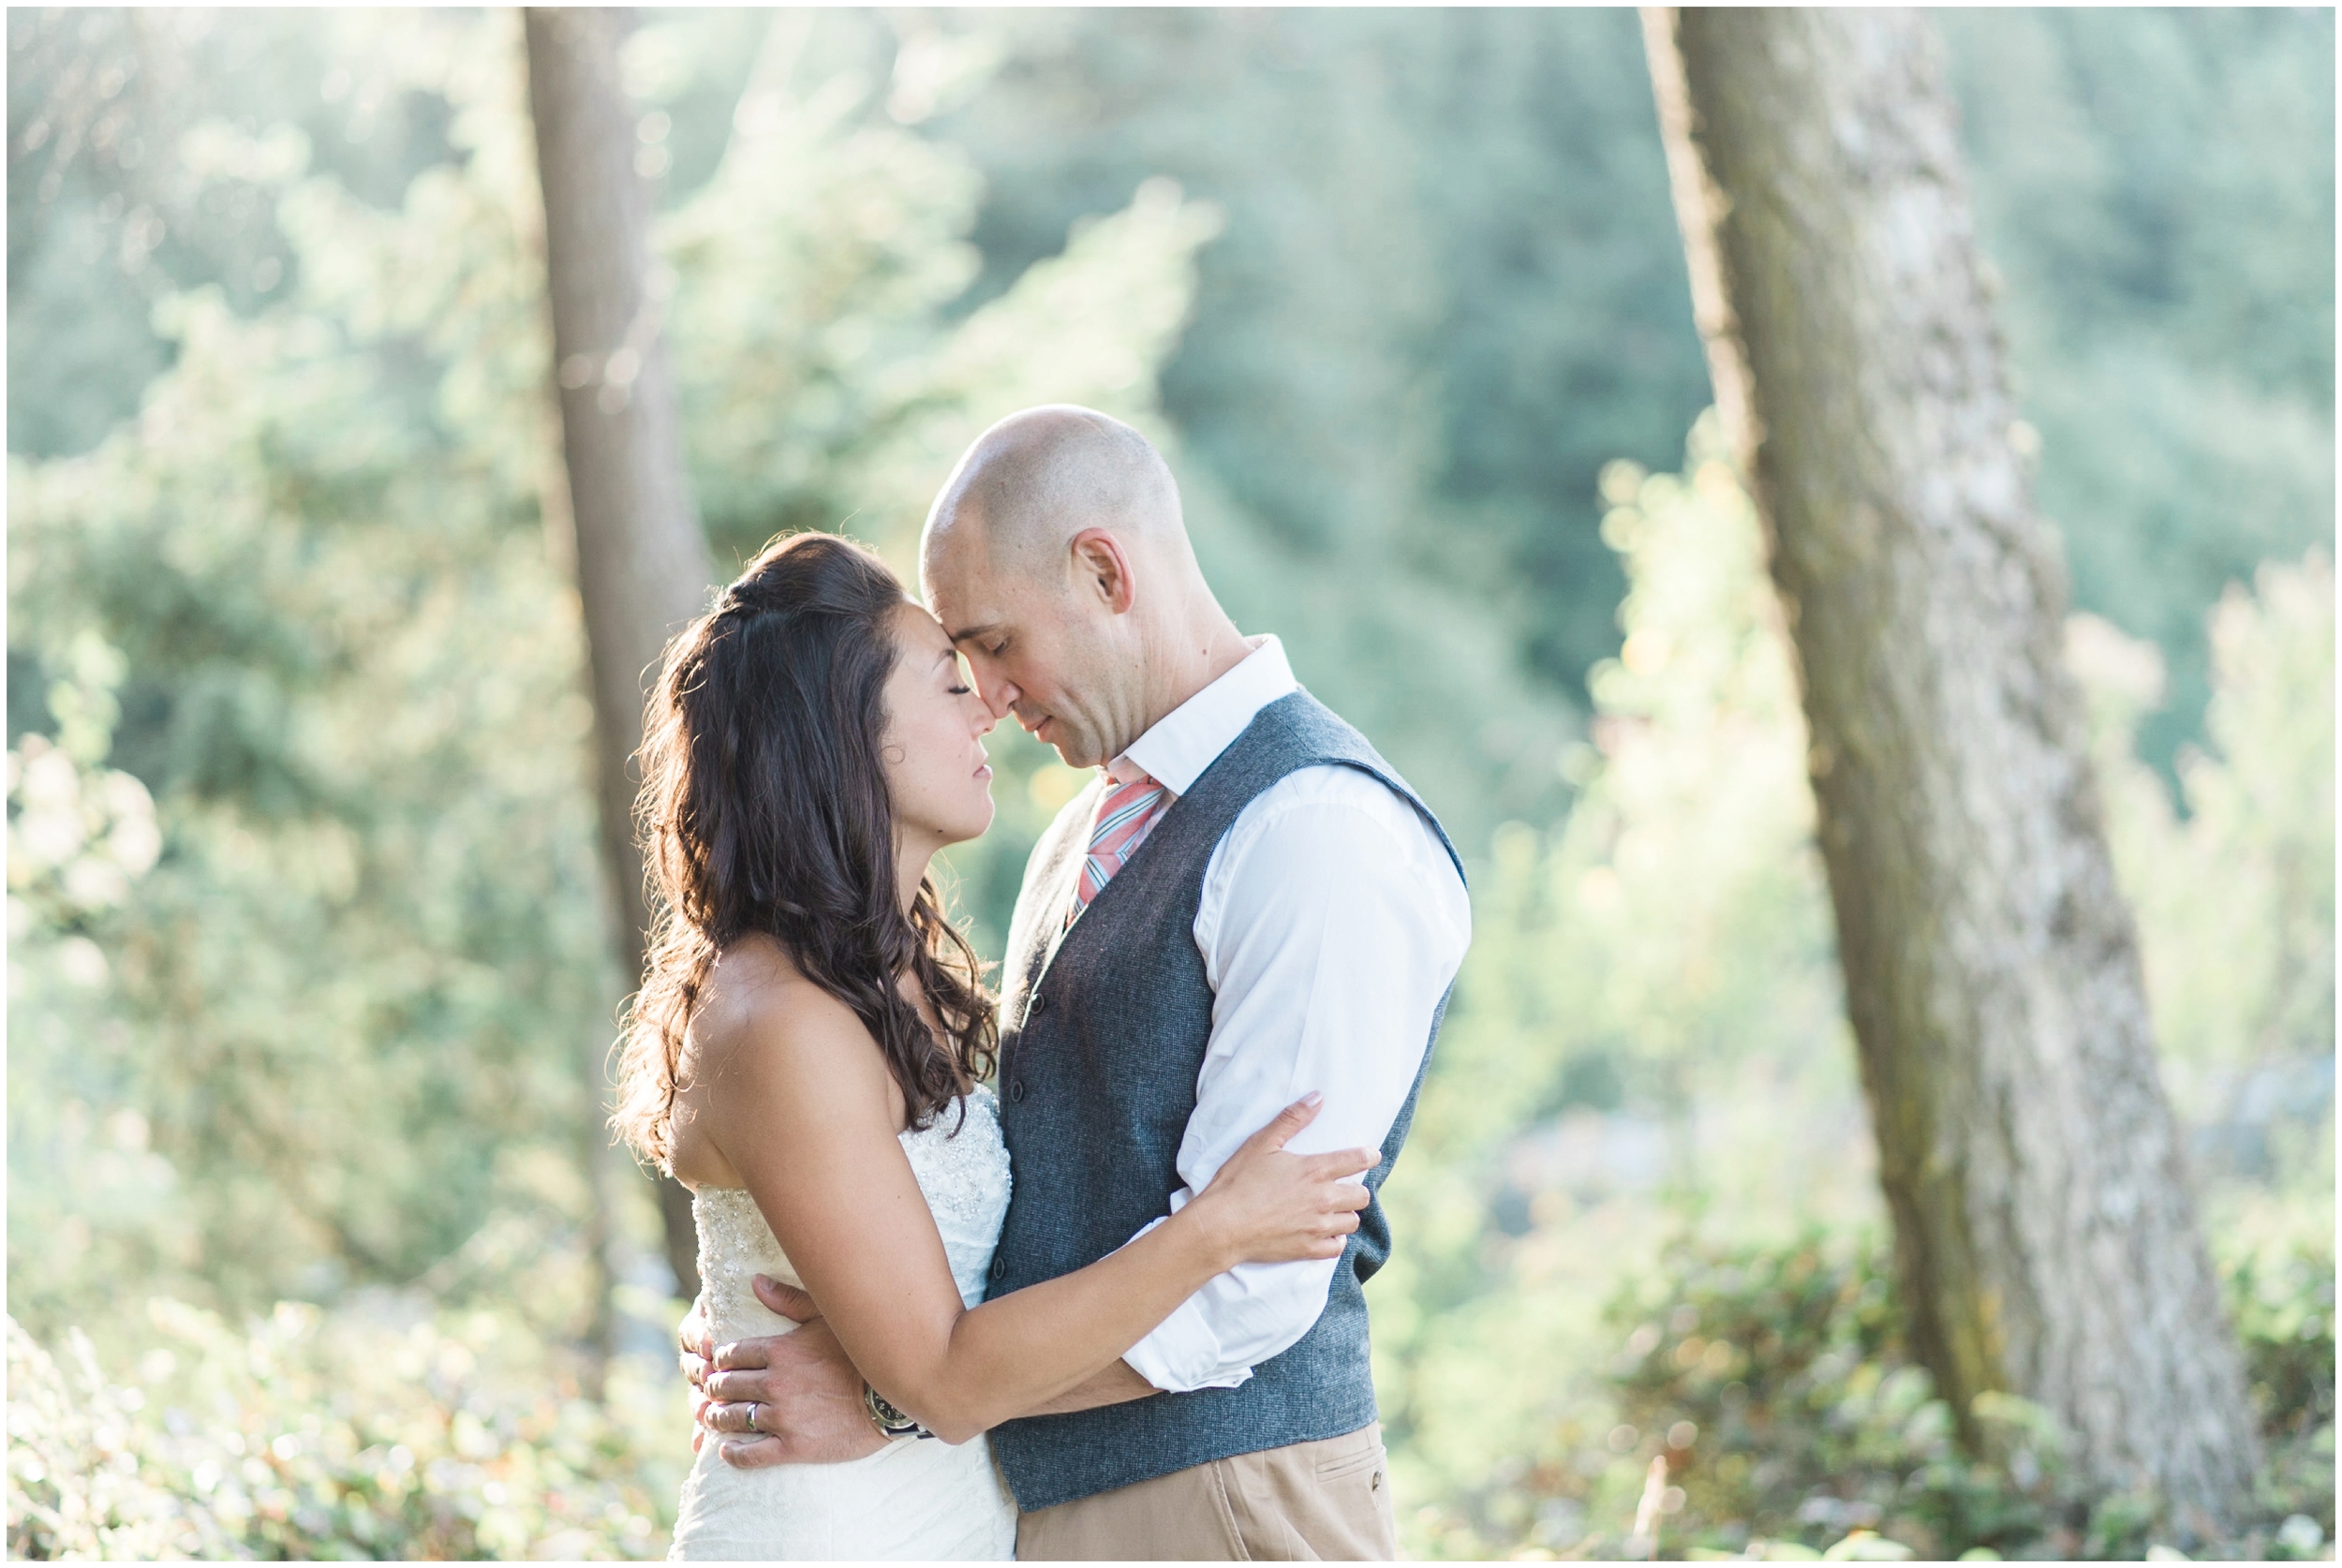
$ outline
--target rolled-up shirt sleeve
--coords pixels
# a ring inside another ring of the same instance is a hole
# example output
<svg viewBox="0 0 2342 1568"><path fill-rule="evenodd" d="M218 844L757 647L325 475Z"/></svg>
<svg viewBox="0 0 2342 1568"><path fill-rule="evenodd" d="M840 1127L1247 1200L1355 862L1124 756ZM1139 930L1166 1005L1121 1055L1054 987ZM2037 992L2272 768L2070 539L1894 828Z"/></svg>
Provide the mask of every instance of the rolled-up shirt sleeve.
<svg viewBox="0 0 2342 1568"><path fill-rule="evenodd" d="M1320 1115L1286 1146L1301 1154L1383 1144L1412 1087L1428 1044L1433 1013L1459 969L1470 935L1470 910L1461 880L1437 836L1412 806L1368 775L1346 767L1320 767L1291 776L1253 801L1217 849L1208 868L1193 933L1215 995L1211 1038L1197 1080L1197 1099L1176 1163L1182 1185L1167 1206L1176 1214L1260 1126L1312 1089L1326 1096ZM1298 1342L1324 1309L1338 1259L1244 1265L1209 1281L1124 1357L1152 1385L1166 1392L1240 1385L1256 1366Z"/></svg>

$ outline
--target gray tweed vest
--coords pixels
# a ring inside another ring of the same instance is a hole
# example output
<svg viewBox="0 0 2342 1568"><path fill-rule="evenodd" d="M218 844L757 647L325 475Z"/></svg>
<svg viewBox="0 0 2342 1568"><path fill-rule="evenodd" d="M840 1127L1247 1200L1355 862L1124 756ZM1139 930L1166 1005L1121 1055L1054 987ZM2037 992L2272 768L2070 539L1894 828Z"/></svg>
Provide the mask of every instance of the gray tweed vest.
<svg viewBox="0 0 2342 1568"><path fill-rule="evenodd" d="M1175 1167L1210 1034L1214 998L1192 933L1209 856L1246 805L1286 775L1317 764L1349 765L1371 775L1414 805L1456 856L1431 813L1359 733L1303 690L1269 704L1157 823L1140 848L1068 931L1062 925L1103 780L1068 804L1035 850L1015 910L1001 993L1001 1115L1015 1181L990 1281L994 1296L1074 1271L1115 1250L1165 1209L1166 1196L1183 1183ZM1335 1272L1326 1309L1309 1333L1238 1387L1164 1395L1084 1412L1009 1421L992 1432L997 1458L1022 1509L1034 1511L1223 1457L1354 1432L1376 1419L1363 1284L1389 1256L1388 1228L1377 1202L1369 1206ZM1406 1135L1423 1077L1420 1069L1367 1184L1378 1191ZM1445 996L1430 1026L1435 1040Z"/></svg>

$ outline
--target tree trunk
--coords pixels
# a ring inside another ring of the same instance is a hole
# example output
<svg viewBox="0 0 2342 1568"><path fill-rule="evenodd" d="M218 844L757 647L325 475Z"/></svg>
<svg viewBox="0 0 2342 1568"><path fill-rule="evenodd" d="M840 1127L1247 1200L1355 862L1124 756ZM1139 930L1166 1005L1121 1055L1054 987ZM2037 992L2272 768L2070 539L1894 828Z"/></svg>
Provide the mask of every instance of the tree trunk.
<svg viewBox="0 0 2342 1568"><path fill-rule="evenodd" d="M2001 1389L2036 1400L2062 1421L2082 1472L2102 1488L2157 1486L2189 1529L2208 1533L2242 1512L2256 1448L2237 1357L2194 1214L2181 1143L2159 1086L2134 930L2112 874L2076 688L2060 659L2066 584L2056 534L2034 510L1958 154L1957 127L1930 23L1920 11L1653 9L1644 12L1651 66L1717 405L1768 528L1770 562L1800 665L1822 851L1915 1349L1973 1438L1976 1395Z"/></svg>
<svg viewBox="0 0 2342 1568"><path fill-rule="evenodd" d="M642 980L648 914L632 817L645 701L667 639L706 606L714 571L689 494L674 391L660 335L664 294L649 260L650 193L636 169L636 122L618 78L617 47L629 22L625 11L530 7L525 13L530 98L546 218L545 243L565 461L592 683L601 836L629 984ZM663 1176L658 1181L667 1258L683 1294L697 1293L696 1244L688 1192Z"/></svg>

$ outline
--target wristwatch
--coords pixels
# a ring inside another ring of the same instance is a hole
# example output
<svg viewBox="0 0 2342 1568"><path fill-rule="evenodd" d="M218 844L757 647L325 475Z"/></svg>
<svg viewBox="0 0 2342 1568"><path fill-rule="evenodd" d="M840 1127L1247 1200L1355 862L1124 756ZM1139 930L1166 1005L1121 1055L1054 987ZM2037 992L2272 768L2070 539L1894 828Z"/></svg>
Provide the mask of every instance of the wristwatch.
<svg viewBox="0 0 2342 1568"><path fill-rule="evenodd" d="M930 1438L936 1435L920 1425L918 1421L891 1403L866 1381L864 1398L865 1409L882 1435L891 1440L901 1437Z"/></svg>

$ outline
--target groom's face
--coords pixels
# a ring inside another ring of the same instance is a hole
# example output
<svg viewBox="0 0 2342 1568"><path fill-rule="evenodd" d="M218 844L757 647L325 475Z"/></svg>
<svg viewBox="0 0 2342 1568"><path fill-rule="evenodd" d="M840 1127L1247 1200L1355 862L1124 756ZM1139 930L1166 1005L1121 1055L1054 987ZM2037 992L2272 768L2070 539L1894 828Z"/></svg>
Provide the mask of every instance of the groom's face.
<svg viewBox="0 0 2342 1568"><path fill-rule="evenodd" d="M1134 739L1125 712L1130 703L1118 675L1131 662L1127 629L1078 573L1001 570L976 540L964 540L929 557L924 574L927 602L965 658L984 701L997 718L1013 715L1027 731L1054 747L1069 767L1104 765Z"/></svg>

